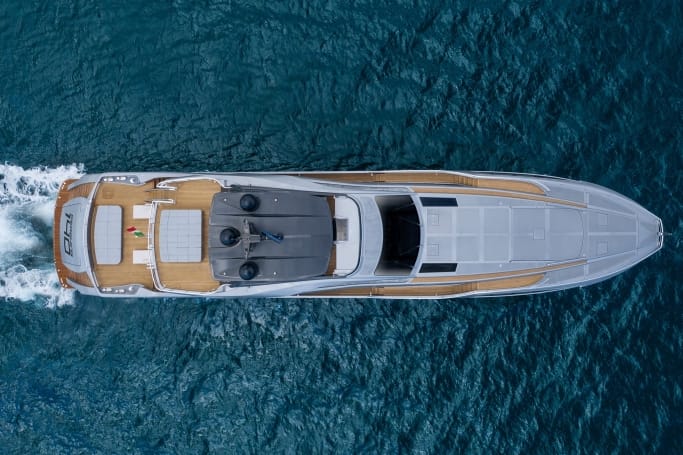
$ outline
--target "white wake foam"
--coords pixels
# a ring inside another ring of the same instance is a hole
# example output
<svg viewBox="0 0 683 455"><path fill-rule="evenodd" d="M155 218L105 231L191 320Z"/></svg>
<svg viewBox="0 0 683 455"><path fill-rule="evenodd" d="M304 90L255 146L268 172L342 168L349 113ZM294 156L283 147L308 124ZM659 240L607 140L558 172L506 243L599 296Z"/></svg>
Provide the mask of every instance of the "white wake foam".
<svg viewBox="0 0 683 455"><path fill-rule="evenodd" d="M59 284L53 261L52 238L52 229L54 204L59 187L64 180L77 177L83 174L83 166L74 164L55 168L39 167L28 169L6 163L0 165L0 298L28 301L36 301L50 307L72 303L73 293L62 288Z"/></svg>

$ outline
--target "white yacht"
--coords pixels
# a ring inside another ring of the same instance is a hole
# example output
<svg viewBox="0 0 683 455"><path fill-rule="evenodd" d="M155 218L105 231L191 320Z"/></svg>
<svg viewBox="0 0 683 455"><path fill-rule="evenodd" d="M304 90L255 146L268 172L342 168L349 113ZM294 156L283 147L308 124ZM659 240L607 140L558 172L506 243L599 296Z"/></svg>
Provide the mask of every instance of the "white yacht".
<svg viewBox="0 0 683 455"><path fill-rule="evenodd" d="M661 220L630 199L594 184L544 176L499 173L432 171L387 171L381 172L225 173L184 174L163 172L90 174L62 183L55 209L54 245L56 268L62 285L90 295L121 297L326 297L435 298L529 294L589 285L619 274L662 248L663 232Z"/></svg>

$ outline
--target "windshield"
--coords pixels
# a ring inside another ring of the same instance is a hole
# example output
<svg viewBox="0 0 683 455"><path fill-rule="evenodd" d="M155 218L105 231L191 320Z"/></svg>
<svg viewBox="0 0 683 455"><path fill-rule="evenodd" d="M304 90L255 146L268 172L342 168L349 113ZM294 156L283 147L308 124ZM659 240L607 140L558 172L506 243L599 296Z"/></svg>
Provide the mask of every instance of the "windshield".
<svg viewBox="0 0 683 455"><path fill-rule="evenodd" d="M420 241L420 223L417 209L411 197L406 195L398 196L379 196L375 198L380 211L383 227L383 243L380 261L375 271L375 275L409 275L414 266L419 253Z"/></svg>

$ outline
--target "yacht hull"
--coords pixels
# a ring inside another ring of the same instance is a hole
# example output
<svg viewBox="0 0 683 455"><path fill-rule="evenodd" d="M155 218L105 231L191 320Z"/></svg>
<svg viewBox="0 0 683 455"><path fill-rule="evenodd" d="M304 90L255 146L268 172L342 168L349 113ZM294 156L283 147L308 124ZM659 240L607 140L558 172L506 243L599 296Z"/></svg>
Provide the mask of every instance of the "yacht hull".
<svg viewBox="0 0 683 455"><path fill-rule="evenodd" d="M61 186L55 210L55 262L61 284L85 294L113 297L309 297L446 298L466 296L500 296L547 292L589 285L609 278L639 263L662 248L663 232L661 220L630 199L598 185L553 177L520 174L432 171L389 171L381 172L223 173L188 174L170 173L123 173L89 174Z"/></svg>

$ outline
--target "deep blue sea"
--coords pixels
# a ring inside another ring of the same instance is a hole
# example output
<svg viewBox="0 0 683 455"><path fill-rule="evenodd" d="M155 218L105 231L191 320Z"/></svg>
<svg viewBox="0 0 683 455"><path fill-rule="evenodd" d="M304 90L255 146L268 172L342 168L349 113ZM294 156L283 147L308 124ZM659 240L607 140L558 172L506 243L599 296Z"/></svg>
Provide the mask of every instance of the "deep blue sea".
<svg viewBox="0 0 683 455"><path fill-rule="evenodd" d="M679 1L395 1L363 0L176 1L6 0L0 3L0 454L446 453L519 454L540 453L683 453L683 218L683 3ZM322 170L432 169L531 172L592 181L625 194L661 217L668 233L663 250L621 276L591 287L538 296L430 301L334 300L114 300L88 298L59 290L52 262L51 215L57 185L68 176L114 170L225 171Z"/></svg>

